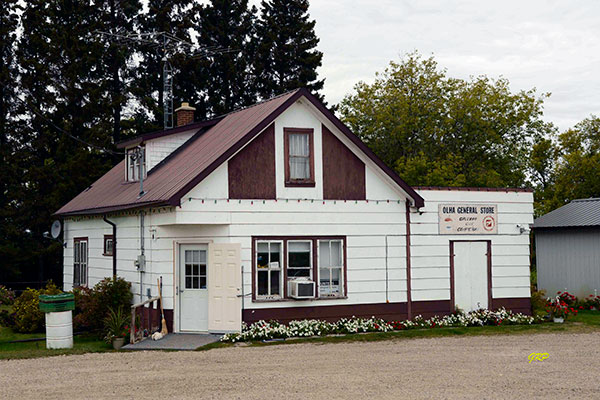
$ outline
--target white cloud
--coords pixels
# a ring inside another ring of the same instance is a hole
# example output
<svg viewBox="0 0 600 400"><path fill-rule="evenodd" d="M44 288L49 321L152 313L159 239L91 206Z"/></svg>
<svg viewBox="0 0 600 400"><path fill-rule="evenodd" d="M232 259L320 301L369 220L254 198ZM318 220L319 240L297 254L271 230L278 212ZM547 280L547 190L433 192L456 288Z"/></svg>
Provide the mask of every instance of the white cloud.
<svg viewBox="0 0 600 400"><path fill-rule="evenodd" d="M447 68L450 76L465 78L484 74L493 77L503 76L510 80L513 90L537 88L540 93L551 92L552 96L546 101L545 118L565 129L591 114L600 114L600 25L597 18L600 13L600 2L592 0L563 2L559 1L446 1L420 1L312 0L309 12L316 21L316 29L320 42L319 48L324 54L323 65L319 72L326 80L324 92L327 102L335 104L351 91L354 84L361 80L372 81L375 73L384 69L390 60L398 60L401 55L416 49L425 55L434 54L440 66Z"/></svg>

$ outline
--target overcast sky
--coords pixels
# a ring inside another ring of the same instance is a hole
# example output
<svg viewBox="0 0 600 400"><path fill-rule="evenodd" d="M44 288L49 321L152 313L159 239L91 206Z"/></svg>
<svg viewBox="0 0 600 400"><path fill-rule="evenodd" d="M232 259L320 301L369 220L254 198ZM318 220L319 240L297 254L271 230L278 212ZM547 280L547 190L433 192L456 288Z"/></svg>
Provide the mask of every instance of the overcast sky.
<svg viewBox="0 0 600 400"><path fill-rule="evenodd" d="M545 103L545 119L558 125L563 130L592 114L600 115L600 0L571 1L486 1L312 0L309 11L316 24L316 31L320 41L319 48L324 54L320 76L326 78L324 94L328 102L335 104L352 91L354 84L361 80L372 82L376 71L382 71L391 59L398 60L403 54L416 50L427 56L433 54L441 67L447 68L449 76L460 78L483 74L493 77L505 76L510 82L513 90L537 88L539 93L552 92L551 96Z"/></svg>

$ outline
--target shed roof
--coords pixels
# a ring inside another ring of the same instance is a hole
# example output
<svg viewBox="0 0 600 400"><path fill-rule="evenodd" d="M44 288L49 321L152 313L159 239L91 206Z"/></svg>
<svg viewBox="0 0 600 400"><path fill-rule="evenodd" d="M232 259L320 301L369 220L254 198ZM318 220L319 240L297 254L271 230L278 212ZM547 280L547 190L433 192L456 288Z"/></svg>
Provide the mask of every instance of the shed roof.
<svg viewBox="0 0 600 400"><path fill-rule="evenodd" d="M533 228L548 228L571 227L583 227L600 226L600 198L590 198L586 199L580 199L574 200L569 203L538 218L534 222Z"/></svg>
<svg viewBox="0 0 600 400"><path fill-rule="evenodd" d="M167 205L179 205L182 197L271 123L292 104L302 97L306 98L349 138L413 199L415 206L422 207L425 200L379 159L373 152L315 97L307 89L297 89L268 100L212 120L204 124L200 123L188 126L200 128L187 142L149 171L144 183L144 195L139 197L139 182L124 182L125 165L123 160L81 193L57 211L57 215L95 214L140 207ZM161 132L151 134L152 138L164 136ZM143 135L131 142L148 140Z"/></svg>

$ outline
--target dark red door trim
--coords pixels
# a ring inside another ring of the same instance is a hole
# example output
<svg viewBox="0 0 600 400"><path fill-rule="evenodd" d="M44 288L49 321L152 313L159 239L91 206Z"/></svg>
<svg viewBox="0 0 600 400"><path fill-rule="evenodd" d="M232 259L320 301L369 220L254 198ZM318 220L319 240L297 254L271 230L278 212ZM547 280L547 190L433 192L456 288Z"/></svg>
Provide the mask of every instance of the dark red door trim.
<svg viewBox="0 0 600 400"><path fill-rule="evenodd" d="M410 202L407 198L405 205L406 211L406 273L407 285L406 283L407 291L407 315L409 320L412 319L412 305L411 282L411 248L410 250L411 242L410 217Z"/></svg>
<svg viewBox="0 0 600 400"><path fill-rule="evenodd" d="M455 258L454 249L454 243L459 242L483 242L487 243L487 251L486 255L487 259L487 276L488 298L488 309L492 309L493 306L492 301L492 247L491 240L451 240L449 244L450 248L450 299L451 297L450 306L450 312L454 312L455 308L455 281L454 277L455 273L454 268L454 256Z"/></svg>

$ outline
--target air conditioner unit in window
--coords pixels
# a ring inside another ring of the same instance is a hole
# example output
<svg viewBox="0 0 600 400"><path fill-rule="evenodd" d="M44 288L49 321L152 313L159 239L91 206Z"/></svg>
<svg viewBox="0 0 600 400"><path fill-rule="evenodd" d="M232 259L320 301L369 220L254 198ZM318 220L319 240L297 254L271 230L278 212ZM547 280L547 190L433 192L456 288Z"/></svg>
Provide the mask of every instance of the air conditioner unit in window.
<svg viewBox="0 0 600 400"><path fill-rule="evenodd" d="M309 299L315 297L315 282L313 281L302 279L297 279L289 281L288 289L288 294L291 298L298 299Z"/></svg>

